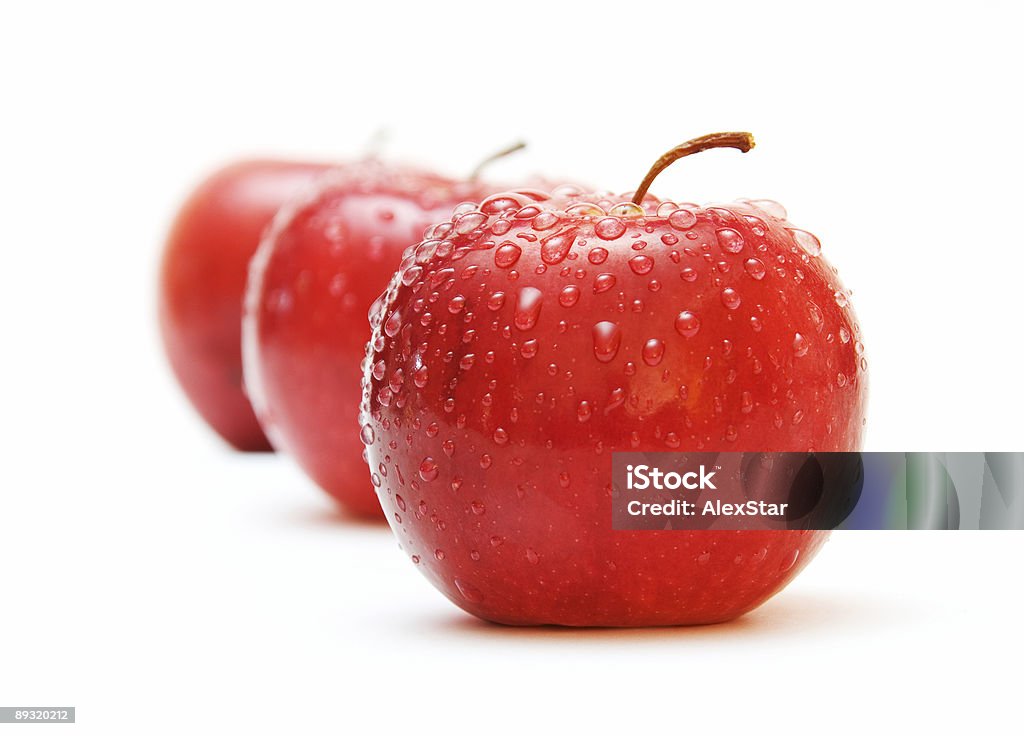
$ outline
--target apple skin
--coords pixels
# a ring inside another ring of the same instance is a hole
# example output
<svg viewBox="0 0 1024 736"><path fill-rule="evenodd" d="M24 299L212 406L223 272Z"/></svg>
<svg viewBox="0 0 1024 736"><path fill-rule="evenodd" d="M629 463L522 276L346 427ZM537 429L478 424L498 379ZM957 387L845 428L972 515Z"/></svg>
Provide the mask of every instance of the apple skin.
<svg viewBox="0 0 1024 736"><path fill-rule="evenodd" d="M295 458L301 467L348 512L380 519L381 509L368 479L358 425L361 370L368 335L367 312L391 279L406 247L422 238L425 229L466 199L479 199L491 190L484 185L453 180L428 172L368 161L331 172L313 192L282 210L252 262L243 332L245 377L258 417L275 445Z"/></svg>
<svg viewBox="0 0 1024 736"><path fill-rule="evenodd" d="M829 535L822 531L614 531L611 527L611 453L618 451L850 451L859 449L866 396L866 369L858 324L834 269L818 253L818 240L790 224L780 205L766 201L703 207L660 202L648 194L642 209L610 194L584 194L569 187L540 202L513 194L492 196L474 212L463 208L409 251L372 318L373 330L365 364L361 435L383 509L402 546L429 580L458 606L483 619L512 625L641 626L717 623L743 615L777 593L808 563Z"/></svg>
<svg viewBox="0 0 1024 736"><path fill-rule="evenodd" d="M194 407L208 424L234 448L244 451L267 451L272 449L256 419L242 384L241 333L242 304L249 263L258 246L262 233L282 205L330 168L328 164L269 160L245 160L227 166L213 173L192 192L176 216L165 245L159 274L158 297L159 322L165 350L175 375Z"/></svg>

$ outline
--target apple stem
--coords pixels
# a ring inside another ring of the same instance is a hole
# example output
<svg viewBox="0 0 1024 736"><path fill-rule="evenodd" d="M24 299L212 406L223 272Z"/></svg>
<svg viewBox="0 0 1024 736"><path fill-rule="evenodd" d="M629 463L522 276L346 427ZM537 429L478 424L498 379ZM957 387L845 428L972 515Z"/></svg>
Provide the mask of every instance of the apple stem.
<svg viewBox="0 0 1024 736"><path fill-rule="evenodd" d="M469 181L477 181L485 169L492 163L513 153L517 152L526 148L526 143L520 140L515 142L480 161L476 167L471 172L469 176Z"/></svg>
<svg viewBox="0 0 1024 736"><path fill-rule="evenodd" d="M637 189L632 200L634 204L641 204L655 178L665 169L677 160L692 154L715 148L733 148L745 153L752 149L755 145L753 135L747 132L721 132L707 135L692 139L675 147L660 157L653 165Z"/></svg>

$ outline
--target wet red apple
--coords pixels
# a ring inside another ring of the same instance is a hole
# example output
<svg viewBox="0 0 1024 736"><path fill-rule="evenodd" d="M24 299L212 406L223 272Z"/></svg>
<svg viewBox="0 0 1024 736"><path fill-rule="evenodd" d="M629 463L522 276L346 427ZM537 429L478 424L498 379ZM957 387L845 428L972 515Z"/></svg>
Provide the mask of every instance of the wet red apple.
<svg viewBox="0 0 1024 736"><path fill-rule="evenodd" d="M359 437L360 367L368 337L367 312L397 269L404 248L422 238L425 227L448 215L459 202L485 195L487 186L471 181L457 181L427 172L370 161L330 173L316 191L283 212L254 259L248 292L244 333L246 381L259 417L277 448L287 450L313 479L350 513L379 517L381 509L369 481Z"/></svg>
<svg viewBox="0 0 1024 736"><path fill-rule="evenodd" d="M160 269L158 303L161 334L173 372L196 410L222 438L239 450L254 451L271 449L256 419L242 386L241 339L242 302L249 261L258 246L262 233L282 204L314 181L329 168L326 164L264 160L239 161L214 173L194 190L177 214L167 240Z"/></svg>
<svg viewBox="0 0 1024 736"><path fill-rule="evenodd" d="M828 536L825 531L613 531L610 454L619 451L847 451L859 449L866 396L866 368L858 325L846 292L814 235L792 224L780 204L763 200L701 206L664 201L645 193L651 181L667 164L688 153L723 145L748 150L753 142L748 134L717 134L689 142L662 157L633 196L564 188L545 196L508 192L459 208L405 253L400 269L372 317L373 331L365 365L361 422L371 476L391 526L414 563L442 593L471 614L505 624L620 626L702 624L726 621L753 609L787 584L811 559Z"/></svg>

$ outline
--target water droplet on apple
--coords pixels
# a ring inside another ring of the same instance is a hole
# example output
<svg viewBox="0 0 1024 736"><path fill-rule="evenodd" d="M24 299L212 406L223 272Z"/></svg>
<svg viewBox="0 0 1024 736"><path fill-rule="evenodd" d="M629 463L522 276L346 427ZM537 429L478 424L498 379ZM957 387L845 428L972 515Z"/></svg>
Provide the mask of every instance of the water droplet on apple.
<svg viewBox="0 0 1024 736"><path fill-rule="evenodd" d="M580 295L580 289L574 285L569 285L563 288L559 296L559 304L564 307L572 307L578 302Z"/></svg>
<svg viewBox="0 0 1024 736"><path fill-rule="evenodd" d="M817 257L821 252L821 246L816 236L806 231L798 229L790 229L790 232L797 244L811 257Z"/></svg>
<svg viewBox="0 0 1024 736"><path fill-rule="evenodd" d="M438 477L439 471L437 464L431 456L424 458L419 467L419 475L422 480L429 482L434 480Z"/></svg>
<svg viewBox="0 0 1024 736"><path fill-rule="evenodd" d="M398 332L401 327L401 314L397 310L389 316L384 325L384 332L389 337L394 337Z"/></svg>
<svg viewBox="0 0 1024 736"><path fill-rule="evenodd" d="M531 329L535 326L541 310L543 295L539 289L527 286L519 290L514 317L514 323L517 329L524 331Z"/></svg>
<svg viewBox="0 0 1024 736"><path fill-rule="evenodd" d="M494 257L495 265L500 268L508 268L514 265L520 258L522 251L520 247L513 243L509 242L503 244L496 249Z"/></svg>
<svg viewBox="0 0 1024 736"><path fill-rule="evenodd" d="M608 321L603 321L594 325L592 332L593 336L595 357L601 362L607 363L614 359L618 352L621 341L621 332L618 324Z"/></svg>
<svg viewBox="0 0 1024 736"><path fill-rule="evenodd" d="M684 310L678 314L675 320L675 329L681 335L688 338L696 335L700 328L700 320L692 311Z"/></svg>
<svg viewBox="0 0 1024 736"><path fill-rule="evenodd" d="M750 276L756 280L761 280L765 277L767 269L762 261L757 258L749 258L744 263L744 269Z"/></svg>
<svg viewBox="0 0 1024 736"><path fill-rule="evenodd" d="M626 226L619 219L610 217L599 220L594 226L594 231L597 236L604 240L613 240L622 236L626 231Z"/></svg>
<svg viewBox="0 0 1024 736"><path fill-rule="evenodd" d="M595 278L593 290L595 294L606 292L615 286L616 282L616 277L610 273L602 273Z"/></svg>
<svg viewBox="0 0 1024 736"><path fill-rule="evenodd" d="M643 216L645 213L642 207L630 201L615 205L609 209L609 214L615 217L623 217L634 218Z"/></svg>
<svg viewBox="0 0 1024 736"><path fill-rule="evenodd" d="M570 228L545 238L541 242L541 257L543 262L549 265L554 265L563 261L566 257L571 249L577 233L577 228Z"/></svg>
<svg viewBox="0 0 1024 736"><path fill-rule="evenodd" d="M487 220L487 215L481 212L470 212L458 217L455 221L455 232L460 235L466 235L472 232L484 224Z"/></svg>
<svg viewBox="0 0 1024 736"><path fill-rule="evenodd" d="M716 238L721 248L727 252L735 254L741 252L744 246L744 240L740 233L730 228L723 228L716 231Z"/></svg>
<svg viewBox="0 0 1024 736"><path fill-rule="evenodd" d="M644 362L649 366L656 366L662 362L665 350L665 344L659 339L653 338L646 341L642 349L642 357Z"/></svg>
<svg viewBox="0 0 1024 736"><path fill-rule="evenodd" d="M668 220L669 225L674 229L682 231L688 230L694 226L697 222L697 217L692 211L684 209L679 209L669 215Z"/></svg>
<svg viewBox="0 0 1024 736"><path fill-rule="evenodd" d="M650 256L644 255L637 255L630 259L628 263L631 270L638 275L644 275L648 273L653 269L654 261Z"/></svg>

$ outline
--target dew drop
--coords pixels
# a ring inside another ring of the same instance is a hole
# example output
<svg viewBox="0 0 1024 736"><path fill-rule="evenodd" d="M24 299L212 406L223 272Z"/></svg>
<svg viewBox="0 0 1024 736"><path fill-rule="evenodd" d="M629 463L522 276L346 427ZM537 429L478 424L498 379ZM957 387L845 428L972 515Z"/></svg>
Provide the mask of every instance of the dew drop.
<svg viewBox="0 0 1024 736"><path fill-rule="evenodd" d="M679 209L668 216L668 223L672 228L683 231L691 228L697 223L697 217L692 211L684 209Z"/></svg>
<svg viewBox="0 0 1024 736"><path fill-rule="evenodd" d="M370 424L364 424L361 429L360 438L364 445L372 445L375 440L375 432Z"/></svg>
<svg viewBox="0 0 1024 736"><path fill-rule="evenodd" d="M496 250L494 257L495 265L500 268L508 268L514 265L520 257L522 252L520 247L510 242L500 245Z"/></svg>
<svg viewBox="0 0 1024 736"><path fill-rule="evenodd" d="M640 206L630 201L618 204L609 209L609 214L618 217L628 217L632 218L641 217L645 214L644 209Z"/></svg>
<svg viewBox="0 0 1024 736"><path fill-rule="evenodd" d="M621 341L621 332L618 325L608 320L596 323L592 329L595 357L601 362L607 363L614 359L618 352Z"/></svg>
<svg viewBox="0 0 1024 736"><path fill-rule="evenodd" d="M812 233L798 229L791 229L790 232L796 242L810 257L815 257L821 254L821 246L819 240Z"/></svg>
<svg viewBox="0 0 1024 736"><path fill-rule="evenodd" d="M401 327L401 316L399 312L395 311L389 316L384 325L384 332L389 337L394 337L398 332Z"/></svg>
<svg viewBox="0 0 1024 736"><path fill-rule="evenodd" d="M616 277L610 273L603 273L595 277L593 290L595 294L602 293L607 291L615 286L616 282Z"/></svg>
<svg viewBox="0 0 1024 736"><path fill-rule="evenodd" d="M626 231L626 225L616 218L605 218L600 220L595 224L594 229L595 234L603 240L613 240L622 236Z"/></svg>
<svg viewBox="0 0 1024 736"><path fill-rule="evenodd" d="M580 401L577 407L577 417L579 422L586 422L591 419L593 411L589 401Z"/></svg>
<svg viewBox="0 0 1024 736"><path fill-rule="evenodd" d="M413 265L406 270L402 275L402 284L407 287L410 286L419 279L423 271L422 267L415 265Z"/></svg>
<svg viewBox="0 0 1024 736"><path fill-rule="evenodd" d="M807 341L801 333L795 333L792 347L794 354L798 357L802 357L806 355L809 349L809 346Z"/></svg>
<svg viewBox="0 0 1024 736"><path fill-rule="evenodd" d="M725 287L721 293L721 301L725 307L731 310L737 309L741 303L741 297L732 287Z"/></svg>
<svg viewBox="0 0 1024 736"><path fill-rule="evenodd" d="M487 220L487 215L481 212L470 212L459 217L455 222L455 233L462 235L466 235L472 232L484 224Z"/></svg>
<svg viewBox="0 0 1024 736"><path fill-rule="evenodd" d="M498 311L503 307L505 300L505 294L502 292L494 292L488 297L487 304L488 309L492 311Z"/></svg>
<svg viewBox="0 0 1024 736"><path fill-rule="evenodd" d="M574 242L577 232L577 228L570 228L550 236L541 241L541 257L544 263L552 265L562 262L568 254Z"/></svg>
<svg viewBox="0 0 1024 736"><path fill-rule="evenodd" d="M723 228L716 231L717 241L722 249L730 253L738 253L743 250L744 242L743 237L737 231L730 228Z"/></svg>
<svg viewBox="0 0 1024 736"><path fill-rule="evenodd" d="M589 262L595 265L599 265L605 262L609 254L607 249L600 247L593 247L588 254L588 258Z"/></svg>
<svg viewBox="0 0 1024 736"><path fill-rule="evenodd" d="M630 259L628 263L631 270L638 275L644 275L648 273L653 269L654 261L650 256L644 255L637 255Z"/></svg>
<svg viewBox="0 0 1024 736"><path fill-rule="evenodd" d="M696 335L700 328L700 320L692 311L684 310L678 314L675 320L675 329L681 335L688 338Z"/></svg>
<svg viewBox="0 0 1024 736"><path fill-rule="evenodd" d="M432 457L426 457L421 463L419 467L419 475L421 479L427 482L435 480L438 476L439 472L437 464Z"/></svg>
<svg viewBox="0 0 1024 736"><path fill-rule="evenodd" d="M748 275L749 275L756 280L761 280L765 277L767 269L762 261L757 258L749 258L744 263L744 268Z"/></svg>
<svg viewBox="0 0 1024 736"><path fill-rule="evenodd" d="M580 295L580 289L574 285L569 285L564 287L559 296L559 304L564 307L572 307L578 302Z"/></svg>
<svg viewBox="0 0 1024 736"><path fill-rule="evenodd" d="M492 214L496 214L521 207L523 203L511 194L505 193L500 193L489 197L482 202L480 206L480 210L485 213Z"/></svg>
<svg viewBox="0 0 1024 736"><path fill-rule="evenodd" d="M535 326L541 310L543 294L538 288L528 286L519 290L514 317L514 323L517 329L524 331L531 329Z"/></svg>
<svg viewBox="0 0 1024 736"><path fill-rule="evenodd" d="M661 340L653 338L646 341L642 349L642 357L644 362L649 366L656 366L661 363L664 356L665 346Z"/></svg>

